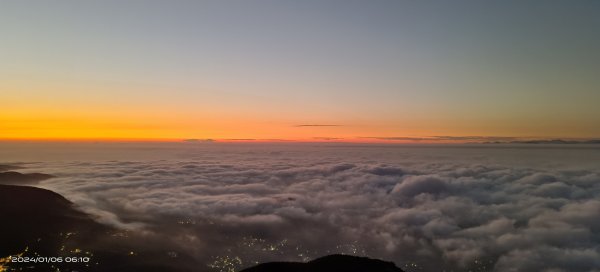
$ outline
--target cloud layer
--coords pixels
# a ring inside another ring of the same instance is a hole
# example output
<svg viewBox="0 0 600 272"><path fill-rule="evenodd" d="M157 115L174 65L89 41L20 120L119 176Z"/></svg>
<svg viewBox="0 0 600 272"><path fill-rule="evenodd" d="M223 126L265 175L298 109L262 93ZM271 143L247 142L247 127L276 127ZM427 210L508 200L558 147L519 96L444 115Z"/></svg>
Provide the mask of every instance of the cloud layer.
<svg viewBox="0 0 600 272"><path fill-rule="evenodd" d="M390 260L411 271L438 271L442 269L482 269L486 271L600 271L600 171L594 164L600 155L598 150L570 149L463 147L385 147L354 145L211 145L160 150L167 160L66 161L39 163L36 169L59 177L40 183L44 187L55 190L97 216L100 221L126 229L146 232L157 240L168 239L172 252L184 251L218 271L241 268L259 262L278 260L304 260L331 253L348 253Z"/></svg>

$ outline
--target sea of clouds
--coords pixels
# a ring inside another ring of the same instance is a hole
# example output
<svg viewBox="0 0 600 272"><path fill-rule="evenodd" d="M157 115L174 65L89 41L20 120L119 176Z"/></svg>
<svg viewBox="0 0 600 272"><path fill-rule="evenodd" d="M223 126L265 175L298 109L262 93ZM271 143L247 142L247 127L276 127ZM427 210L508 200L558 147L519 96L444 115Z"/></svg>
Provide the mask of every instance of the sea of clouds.
<svg viewBox="0 0 600 272"><path fill-rule="evenodd" d="M58 150L38 161L22 159L31 171L48 173L57 176L38 185L56 191L97 217L100 222L153 237L154 241L164 240L169 254L184 253L207 265L209 271L226 271L246 267L258 262L281 260L299 261L333 253L364 255L392 261L408 271L528 271L600 271L600 148L591 146L500 146L492 145L416 146L322 144L251 144L183 143L170 146L128 146L94 147L69 155L76 147Z"/></svg>

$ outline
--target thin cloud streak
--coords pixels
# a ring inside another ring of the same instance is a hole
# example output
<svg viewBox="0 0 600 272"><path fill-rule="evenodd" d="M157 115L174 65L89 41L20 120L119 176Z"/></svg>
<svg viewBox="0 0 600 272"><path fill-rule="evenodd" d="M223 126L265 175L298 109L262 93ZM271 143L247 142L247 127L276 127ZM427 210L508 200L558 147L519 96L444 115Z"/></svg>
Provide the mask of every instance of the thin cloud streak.
<svg viewBox="0 0 600 272"><path fill-rule="evenodd" d="M369 139L389 141L414 141L418 142L422 141L433 142L489 142L508 142L517 140L525 138L516 137L496 136L433 136L411 137L400 136L396 137L382 137L373 136L369 137L359 137L362 139Z"/></svg>
<svg viewBox="0 0 600 272"><path fill-rule="evenodd" d="M339 127L343 125L333 124L300 124L302 125L297 125L294 127Z"/></svg>

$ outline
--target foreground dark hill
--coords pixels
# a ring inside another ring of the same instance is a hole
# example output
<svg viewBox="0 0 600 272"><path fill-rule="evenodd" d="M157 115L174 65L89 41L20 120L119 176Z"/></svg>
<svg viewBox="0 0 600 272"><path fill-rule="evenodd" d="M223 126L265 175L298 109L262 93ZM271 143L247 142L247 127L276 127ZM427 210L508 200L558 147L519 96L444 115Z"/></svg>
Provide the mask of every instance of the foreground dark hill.
<svg viewBox="0 0 600 272"><path fill-rule="evenodd" d="M176 263L164 253L161 248L139 248L141 239L133 234L128 234L116 229L97 223L91 216L76 209L72 203L57 193L44 189L28 186L0 185L0 271L88 271L163 271L170 272L197 271L192 268L201 265L182 253ZM48 257L76 258L76 263L63 261L51 263L43 262L31 262L11 263L1 260L6 256L18 256L31 258ZM135 256L130 253L136 249Z"/></svg>
<svg viewBox="0 0 600 272"><path fill-rule="evenodd" d="M242 270L241 272L326 272L404 272L400 268L396 267L394 263L364 257L360 257L345 255L330 255L328 256L322 257L306 263L292 262L275 262L260 264L256 266Z"/></svg>
<svg viewBox="0 0 600 272"><path fill-rule="evenodd" d="M108 228L96 222L86 214L73 208L73 204L60 195L48 190L26 186L0 185L0 228L1 238L0 257L22 253L22 255L31 257L44 256L58 257L67 255L79 257L87 257L86 252L79 249L79 245L89 237L94 237L98 234L106 232ZM27 271L48 271L50 265L38 263L32 265L24 263L18 264L13 263L9 266L14 269L27 267ZM70 264L65 267L65 271L82 267L82 265L74 265Z"/></svg>
<svg viewBox="0 0 600 272"><path fill-rule="evenodd" d="M97 232L107 229L92 220L89 216L73 208L71 203L59 194L44 189L26 186L0 185L0 216L2 223L0 227L0 232L4 234L1 239L0 255L6 255L18 252L26 247L35 247L41 251L53 250L71 233L79 233L82 229L86 232ZM40 243L43 239L44 243Z"/></svg>

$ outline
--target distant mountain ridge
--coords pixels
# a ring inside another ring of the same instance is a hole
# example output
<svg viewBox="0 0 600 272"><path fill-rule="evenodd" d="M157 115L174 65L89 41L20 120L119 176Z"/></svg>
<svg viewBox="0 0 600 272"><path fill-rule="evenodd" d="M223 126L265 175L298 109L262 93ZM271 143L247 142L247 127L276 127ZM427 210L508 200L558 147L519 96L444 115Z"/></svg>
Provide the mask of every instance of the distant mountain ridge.
<svg viewBox="0 0 600 272"><path fill-rule="evenodd" d="M17 169L20 169L21 167L16 165L8 164L0 164L0 172L5 171Z"/></svg>
<svg viewBox="0 0 600 272"><path fill-rule="evenodd" d="M582 140L575 140L553 139L547 139L545 140L529 140L507 141L503 141L483 142L486 144L600 144L600 139Z"/></svg>
<svg viewBox="0 0 600 272"><path fill-rule="evenodd" d="M35 173L31 173L25 174L13 171L8 171L6 172L0 172L0 184L24 185L33 184L48 179L55 177L49 174Z"/></svg>
<svg viewBox="0 0 600 272"><path fill-rule="evenodd" d="M11 164L0 164L0 184L9 185L28 185L35 184L41 181L55 177L52 175L40 173L22 173L10 170L21 169L23 168L19 166Z"/></svg>

